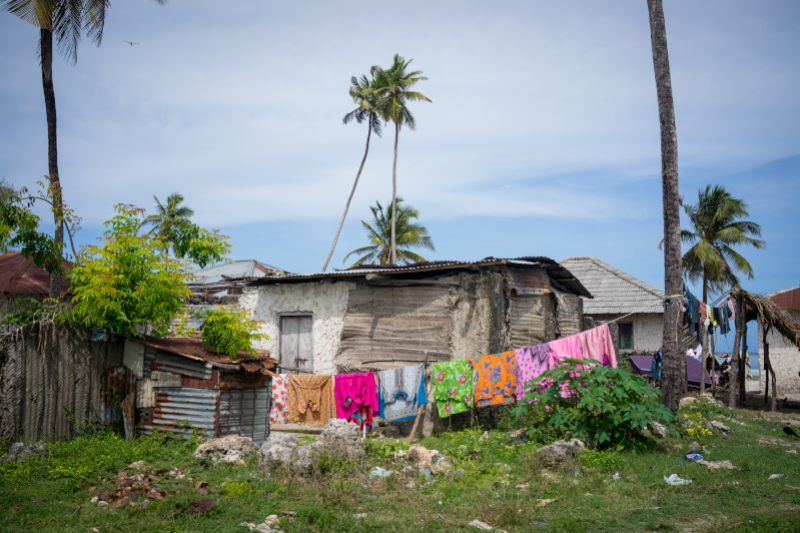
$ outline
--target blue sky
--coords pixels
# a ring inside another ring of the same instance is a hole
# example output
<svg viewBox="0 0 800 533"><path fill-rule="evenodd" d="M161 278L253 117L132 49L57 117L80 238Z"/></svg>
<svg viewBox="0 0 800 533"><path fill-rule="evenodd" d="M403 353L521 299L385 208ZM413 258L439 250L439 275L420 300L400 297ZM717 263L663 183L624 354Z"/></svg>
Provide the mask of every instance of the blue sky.
<svg viewBox="0 0 800 533"><path fill-rule="evenodd" d="M243 1L224 9L218 2L174 0L164 7L144 0L112 5L100 49L83 39L76 67L59 58L55 62L60 172L67 201L85 220L79 241L93 244L115 203L126 202L152 209L152 195L184 194L199 223L233 236L235 259L254 258L295 272L321 269L363 152L365 127L340 121L353 106L346 93L350 76L366 73L371 65L388 65L394 52L409 58L431 78L418 86L434 103L416 105L417 131L402 130L398 174L399 194L420 210L438 250L429 259L468 259L544 255L556 259L591 254L657 287L663 287L663 259L657 248L662 232L658 117L646 1L500 2L408 2L400 13L391 4L314 2L294 3ZM757 274L744 288L764 293L799 284L800 110L800 3L789 1L686 1L667 1L665 8L677 121L681 191L689 200L707 183L721 183L750 203L752 219L762 224L767 250L746 252ZM47 172L46 125L36 49L38 30L4 12L0 24L0 177L30 188ZM340 268L345 253L365 243L359 220L370 216L368 206L391 197L392 135L374 142L332 265Z"/></svg>

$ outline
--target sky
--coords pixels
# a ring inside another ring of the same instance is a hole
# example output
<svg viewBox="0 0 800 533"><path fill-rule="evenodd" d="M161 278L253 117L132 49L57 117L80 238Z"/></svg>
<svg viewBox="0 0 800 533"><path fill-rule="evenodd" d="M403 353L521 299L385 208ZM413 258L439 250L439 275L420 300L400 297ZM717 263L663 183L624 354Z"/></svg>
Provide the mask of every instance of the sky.
<svg viewBox="0 0 800 533"><path fill-rule="evenodd" d="M111 5L100 48L84 37L76 66L60 57L54 61L60 175L66 201L84 219L78 242L93 245L119 202L152 209L154 195L162 199L176 190L196 212L195 221L233 237L233 259L255 259L294 272L318 272L324 263L365 148L366 125L341 123L354 106L347 93L350 77L367 73L372 65L388 66L397 52L430 78L416 87L433 101L414 105L417 130L402 129L399 141L398 194L419 210L437 249L422 254L430 260L541 255L557 259L592 255L663 290L663 256L657 246L663 236L659 124L646 1L406 2L399 11L394 4L238 1L234 9L206 0L173 0L165 6L143 0ZM762 225L766 251L743 250L756 274L742 285L748 291L767 293L799 284L800 112L800 4L794 1L666 0L665 11L677 126L681 194L691 202L704 185L719 183L750 204L750 218ZM0 177L31 190L47 171L46 121L37 54L38 29L7 13L0 16ZM360 220L370 220L369 206L391 201L393 132L391 128L373 144L331 265L343 269L346 253L367 243Z"/></svg>

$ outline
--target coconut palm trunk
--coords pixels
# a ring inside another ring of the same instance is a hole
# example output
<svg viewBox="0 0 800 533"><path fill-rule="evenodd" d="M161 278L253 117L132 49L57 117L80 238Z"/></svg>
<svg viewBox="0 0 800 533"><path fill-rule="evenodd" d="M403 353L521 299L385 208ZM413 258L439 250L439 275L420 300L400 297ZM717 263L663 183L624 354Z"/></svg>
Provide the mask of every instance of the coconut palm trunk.
<svg viewBox="0 0 800 533"><path fill-rule="evenodd" d="M701 366L700 389L700 393L703 394L705 390L706 360L706 356L709 352L709 333L708 328L705 328L702 337L702 359ZM707 269L704 267L703 276L703 285L702 302L707 305L708 282Z"/></svg>
<svg viewBox="0 0 800 533"><path fill-rule="evenodd" d="M398 152L398 147L400 128L400 122L395 120L395 139L394 150L393 173L392 211L391 224L391 239L390 260L390 264L395 265L397 261L396 246L396 208L397 186L396 175Z"/></svg>
<svg viewBox="0 0 800 533"><path fill-rule="evenodd" d="M664 238L665 291L667 299L665 304L662 351L663 359L661 386L663 403L672 410L677 409L680 398L686 387L686 358L680 353L678 341L679 329L682 322L681 301L683 297L681 263L681 241L677 138L663 5L661 0L647 0L649 15L653 58L659 110L661 141Z"/></svg>
<svg viewBox="0 0 800 533"><path fill-rule="evenodd" d="M336 246L352 200L355 192L368 155L372 129L373 112L370 112L368 118L368 134L365 151L362 161L359 168L350 194L347 201L346 206L335 236L332 247L323 267L322 272L325 272Z"/></svg>
<svg viewBox="0 0 800 533"><path fill-rule="evenodd" d="M63 242L63 224L61 210L62 200L58 169L57 152L57 125L55 96L52 75L53 47L53 33L50 29L40 28L40 45L42 80L46 111L48 146L48 165L50 188L52 196L55 227L55 241L60 246ZM58 273L51 275L49 294L50 298L58 298L60 294L61 277Z"/></svg>

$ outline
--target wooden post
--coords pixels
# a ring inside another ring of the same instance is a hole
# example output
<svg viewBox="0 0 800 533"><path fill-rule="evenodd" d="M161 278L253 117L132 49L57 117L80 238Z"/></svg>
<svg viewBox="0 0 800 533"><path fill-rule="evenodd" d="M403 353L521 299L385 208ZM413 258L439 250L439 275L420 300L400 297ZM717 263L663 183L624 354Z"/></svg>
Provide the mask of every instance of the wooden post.
<svg viewBox="0 0 800 533"><path fill-rule="evenodd" d="M740 297L736 299L736 331L730 369L729 370L729 387L728 408L736 408L736 403L737 383L739 375L739 357L741 330L741 324L743 321L743 309L742 300Z"/></svg>
<svg viewBox="0 0 800 533"><path fill-rule="evenodd" d="M740 399L742 407L746 405L746 388L748 371L749 369L747 353L747 323L746 316L743 314L742 321L742 346L740 362L740 388ZM743 312L745 312L744 305L742 305Z"/></svg>
<svg viewBox="0 0 800 533"><path fill-rule="evenodd" d="M705 394L705 384L706 368L707 366L706 361L706 357L709 350L709 332L707 328L706 328L702 336L701 363L700 395Z"/></svg>
<svg viewBox="0 0 800 533"><path fill-rule="evenodd" d="M417 414L409 436L408 441L409 443L413 442L418 426L423 415L426 407L424 404L419 406ZM428 359L428 353L429 352L425 351L425 361L423 367L421 379L423 380L423 387L427 371Z"/></svg>
<svg viewBox="0 0 800 533"><path fill-rule="evenodd" d="M715 337L713 334L711 337L711 346L712 368L711 374L712 388L712 397L716 398L717 387L716 378L716 360L715 341Z"/></svg>
<svg viewBox="0 0 800 533"><path fill-rule="evenodd" d="M768 403L770 381L769 364L769 352L767 336L769 329L765 320L762 325L762 335L764 359L763 363L763 367L765 375L764 404Z"/></svg>

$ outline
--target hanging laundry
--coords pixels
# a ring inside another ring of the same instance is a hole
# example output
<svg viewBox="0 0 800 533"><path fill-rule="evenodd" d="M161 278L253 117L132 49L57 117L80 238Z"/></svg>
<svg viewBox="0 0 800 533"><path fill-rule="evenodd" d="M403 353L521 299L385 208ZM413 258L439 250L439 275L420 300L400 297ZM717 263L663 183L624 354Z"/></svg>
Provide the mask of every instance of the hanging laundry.
<svg viewBox="0 0 800 533"><path fill-rule="evenodd" d="M287 421L298 423L307 423L325 425L332 419L336 417L336 405L334 395L334 376L301 375L289 375L287 383L288 411Z"/></svg>
<svg viewBox="0 0 800 533"><path fill-rule="evenodd" d="M514 402L517 391L517 364L514 350L498 354L492 354L470 359L469 363L474 368L474 384L475 406L480 407L492 405L506 405Z"/></svg>
<svg viewBox="0 0 800 533"><path fill-rule="evenodd" d="M728 312L727 306L722 308L714 308L714 316L716 321L719 326L721 335L727 335L730 331L730 325L728 319L727 310Z"/></svg>
<svg viewBox="0 0 800 533"><path fill-rule="evenodd" d="M574 335L562 338L550 342L550 368L552 369L560 365L564 358L583 359L579 338L579 335Z"/></svg>
<svg viewBox="0 0 800 533"><path fill-rule="evenodd" d="M287 375L280 374L272 378L272 404L269 417L271 423L280 424L285 424L288 412L287 383Z"/></svg>
<svg viewBox="0 0 800 533"><path fill-rule="evenodd" d="M727 307L729 308L730 312L729 316L731 320L735 320L736 313L735 310L735 305L732 299L727 300Z"/></svg>
<svg viewBox="0 0 800 533"><path fill-rule="evenodd" d="M373 419L372 410L369 405L364 405L359 410L352 413L347 419L348 421L357 425L368 432L372 431L373 425Z"/></svg>
<svg viewBox="0 0 800 533"><path fill-rule="evenodd" d="M701 322L705 322L708 318L708 310L709 306L702 302L701 301L699 305L700 315L700 320Z"/></svg>
<svg viewBox="0 0 800 533"><path fill-rule="evenodd" d="M689 291L684 282L683 287L686 306L686 313L689 318L689 324L688 331L689 335L695 335L698 341L701 342L701 329L700 325L702 324L700 313L700 306L701 302Z"/></svg>
<svg viewBox="0 0 800 533"><path fill-rule="evenodd" d="M659 351L653 358L653 361L651 367L651 375L654 383L660 381L660 378L662 366L662 352Z"/></svg>
<svg viewBox="0 0 800 533"><path fill-rule="evenodd" d="M599 362L604 366L609 366L613 368L617 368L617 361L612 338L607 323L600 326L578 334L582 358L595 360Z"/></svg>
<svg viewBox="0 0 800 533"><path fill-rule="evenodd" d="M413 420L416 416L419 406L427 403L424 379L424 369L422 364L403 368L378 372L379 386L379 412L381 417L388 421L402 421Z"/></svg>
<svg viewBox="0 0 800 533"><path fill-rule="evenodd" d="M525 394L532 389L526 385L529 381L537 377L545 371L550 370L550 343L547 343L521 349L517 349L515 353L517 373L517 401L522 401Z"/></svg>
<svg viewBox="0 0 800 533"><path fill-rule="evenodd" d="M376 388L375 377L373 373L360 373L356 374L351 374L337 375L335 381L335 394L337 417L343 419L348 419L354 413L358 411L365 406L369 406L374 411L378 411L377 389Z"/></svg>
<svg viewBox="0 0 800 533"><path fill-rule="evenodd" d="M432 365L434 392L434 397L436 401L440 418L467 411L473 407L473 371L468 359L448 362L436 363Z"/></svg>
<svg viewBox="0 0 800 533"><path fill-rule="evenodd" d="M708 316L712 326L716 328L717 326L718 328L718 321L716 320L717 314L717 309L710 305L708 307L708 312L709 310Z"/></svg>

